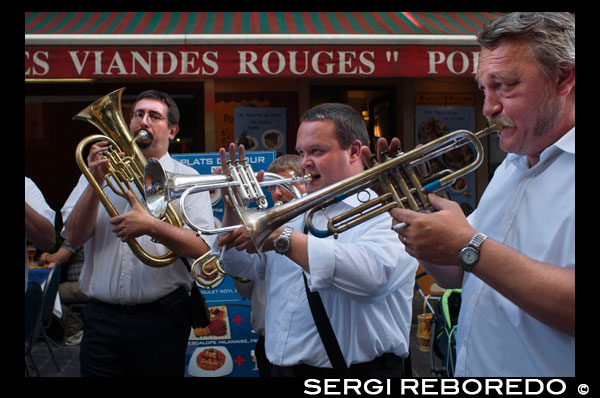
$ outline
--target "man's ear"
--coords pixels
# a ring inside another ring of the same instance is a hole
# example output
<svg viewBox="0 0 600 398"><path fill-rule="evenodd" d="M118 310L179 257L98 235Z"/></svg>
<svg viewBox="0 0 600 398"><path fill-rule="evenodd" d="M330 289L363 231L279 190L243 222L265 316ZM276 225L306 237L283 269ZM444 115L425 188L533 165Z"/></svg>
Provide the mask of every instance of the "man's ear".
<svg viewBox="0 0 600 398"><path fill-rule="evenodd" d="M173 141L179 130L179 126L175 124L170 126L169 140L170 142Z"/></svg>
<svg viewBox="0 0 600 398"><path fill-rule="evenodd" d="M564 96L569 94L574 88L575 84L575 65L567 65L559 67L557 90L559 94Z"/></svg>
<svg viewBox="0 0 600 398"><path fill-rule="evenodd" d="M362 143L358 140L354 140L350 146L349 149L350 160L352 164L356 161L360 161L362 165L361 151Z"/></svg>

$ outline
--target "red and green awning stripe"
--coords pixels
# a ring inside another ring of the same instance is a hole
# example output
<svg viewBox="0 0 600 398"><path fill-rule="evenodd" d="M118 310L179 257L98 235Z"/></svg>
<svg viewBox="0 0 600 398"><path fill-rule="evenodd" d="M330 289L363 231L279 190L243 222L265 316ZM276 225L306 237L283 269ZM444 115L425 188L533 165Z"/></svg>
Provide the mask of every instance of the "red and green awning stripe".
<svg viewBox="0 0 600 398"><path fill-rule="evenodd" d="M31 35L40 34L371 34L394 35L474 35L486 22L504 14L491 12L25 12L25 34Z"/></svg>

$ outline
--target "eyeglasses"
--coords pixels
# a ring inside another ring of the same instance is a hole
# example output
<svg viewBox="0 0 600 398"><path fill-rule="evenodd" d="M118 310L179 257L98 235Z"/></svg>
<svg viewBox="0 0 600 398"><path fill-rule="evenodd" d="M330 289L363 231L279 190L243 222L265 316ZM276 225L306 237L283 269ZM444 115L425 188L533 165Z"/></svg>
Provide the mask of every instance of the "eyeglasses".
<svg viewBox="0 0 600 398"><path fill-rule="evenodd" d="M148 118L150 123L152 124L159 123L164 120L167 119L158 113L154 112L148 112ZM137 111L132 113L132 120L136 122L141 122L146 114L144 111L140 110Z"/></svg>

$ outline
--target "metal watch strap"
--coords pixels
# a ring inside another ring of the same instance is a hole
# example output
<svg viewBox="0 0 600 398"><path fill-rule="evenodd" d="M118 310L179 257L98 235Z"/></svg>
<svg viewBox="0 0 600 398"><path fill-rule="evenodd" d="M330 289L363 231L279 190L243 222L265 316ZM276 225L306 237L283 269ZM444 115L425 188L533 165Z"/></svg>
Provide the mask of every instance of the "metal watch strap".
<svg viewBox="0 0 600 398"><path fill-rule="evenodd" d="M285 254L289 249L289 247L284 251L283 252L279 250L277 246L277 242L280 240L285 239L289 242L291 238L292 231L293 229L289 226L286 225L283 230L281 234L273 241L275 247L275 251L280 254Z"/></svg>
<svg viewBox="0 0 600 398"><path fill-rule="evenodd" d="M485 239L487 239L487 236L481 232L477 232L472 238L468 245L473 247L479 250L480 245L482 244Z"/></svg>
<svg viewBox="0 0 600 398"><path fill-rule="evenodd" d="M461 250L460 255L461 263L461 267L464 272L472 272L473 268L479 260L479 252L481 244L487 239L486 235L480 232L478 232L473 236L468 244Z"/></svg>
<svg viewBox="0 0 600 398"><path fill-rule="evenodd" d="M282 232L281 236L283 236L290 237L292 232L292 228L290 226L286 226Z"/></svg>

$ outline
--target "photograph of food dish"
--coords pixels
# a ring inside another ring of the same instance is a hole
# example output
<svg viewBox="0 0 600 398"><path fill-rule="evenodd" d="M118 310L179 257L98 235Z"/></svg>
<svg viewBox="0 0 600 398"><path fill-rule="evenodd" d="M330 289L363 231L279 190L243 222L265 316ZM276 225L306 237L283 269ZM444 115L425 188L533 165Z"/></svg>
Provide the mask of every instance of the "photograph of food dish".
<svg viewBox="0 0 600 398"><path fill-rule="evenodd" d="M231 374L233 370L233 362L230 354L226 347L222 346L215 346L205 347L201 346L196 348L191 357L188 366L188 372L190 376L197 377L221 377Z"/></svg>
<svg viewBox="0 0 600 398"><path fill-rule="evenodd" d="M229 319L226 305L209 306L210 323L207 327L201 328L196 328L191 330L190 336L189 340L206 340L231 339L231 333Z"/></svg>
<svg viewBox="0 0 600 398"><path fill-rule="evenodd" d="M254 150L258 147L258 143L257 139L250 135L245 131L239 136L239 137L237 141L237 145L244 145L245 149L248 151Z"/></svg>
<svg viewBox="0 0 600 398"><path fill-rule="evenodd" d="M261 140L264 147L268 150L276 150L282 147L284 142L284 136L279 130L275 129L267 129L262 135Z"/></svg>

